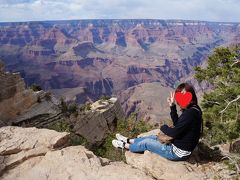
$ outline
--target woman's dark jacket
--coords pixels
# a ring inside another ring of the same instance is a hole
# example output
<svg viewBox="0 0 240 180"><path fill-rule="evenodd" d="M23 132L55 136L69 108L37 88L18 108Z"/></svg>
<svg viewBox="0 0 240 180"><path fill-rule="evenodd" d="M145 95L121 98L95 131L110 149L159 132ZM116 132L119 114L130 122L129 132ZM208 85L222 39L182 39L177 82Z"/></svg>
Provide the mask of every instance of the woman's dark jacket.
<svg viewBox="0 0 240 180"><path fill-rule="evenodd" d="M201 132L202 118L202 112L199 106L197 105L192 105L183 111L179 118L178 116L176 106L177 105L174 105L170 107L171 110L170 115L173 122L174 127L170 127L166 125L161 126L161 131L165 134L173 138L172 144L181 149L187 151L193 151L196 146L198 143L200 136Z"/></svg>

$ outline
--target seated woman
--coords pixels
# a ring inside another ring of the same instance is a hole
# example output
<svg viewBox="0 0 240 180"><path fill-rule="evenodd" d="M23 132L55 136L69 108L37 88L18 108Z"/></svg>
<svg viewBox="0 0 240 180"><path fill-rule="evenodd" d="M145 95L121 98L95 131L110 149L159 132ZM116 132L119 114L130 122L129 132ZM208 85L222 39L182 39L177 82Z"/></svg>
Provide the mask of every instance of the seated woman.
<svg viewBox="0 0 240 180"><path fill-rule="evenodd" d="M174 161L185 160L189 157L196 146L198 144L201 132L202 120L202 112L198 104L197 98L193 87L187 83L182 83L176 88L175 93L171 92L168 101L171 110L170 115L173 122L173 128L166 125L161 126L160 130L167 136L171 137L171 143L165 144L161 143L159 137L155 135L151 136L144 137L132 139L125 137L120 134L116 134L116 139L112 141L113 146L117 148L124 148L128 149L132 152L143 152L146 150L158 154L163 157ZM175 100L180 107L182 114L178 117Z"/></svg>

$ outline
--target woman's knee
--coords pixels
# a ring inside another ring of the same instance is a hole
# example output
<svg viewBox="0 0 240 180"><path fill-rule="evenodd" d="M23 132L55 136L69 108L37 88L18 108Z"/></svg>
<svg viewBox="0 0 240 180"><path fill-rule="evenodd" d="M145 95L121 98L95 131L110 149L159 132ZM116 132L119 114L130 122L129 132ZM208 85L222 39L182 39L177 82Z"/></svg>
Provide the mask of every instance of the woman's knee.
<svg viewBox="0 0 240 180"><path fill-rule="evenodd" d="M158 140L158 136L154 135L152 135L148 136L149 139Z"/></svg>
<svg viewBox="0 0 240 180"><path fill-rule="evenodd" d="M139 146L141 146L145 147L146 150L149 150L153 148L154 147L158 146L158 141L157 141L153 139L147 138L149 139L145 139L140 142L139 141Z"/></svg>

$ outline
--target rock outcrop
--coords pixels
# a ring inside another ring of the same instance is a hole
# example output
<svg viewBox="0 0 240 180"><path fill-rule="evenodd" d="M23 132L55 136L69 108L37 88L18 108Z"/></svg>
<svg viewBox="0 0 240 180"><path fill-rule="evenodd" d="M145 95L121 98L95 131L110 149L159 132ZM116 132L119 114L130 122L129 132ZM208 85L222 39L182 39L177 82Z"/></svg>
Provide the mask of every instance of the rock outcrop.
<svg viewBox="0 0 240 180"><path fill-rule="evenodd" d="M12 125L15 125L25 127L40 127L38 128L47 127L50 123L54 122L59 121L63 118L61 110L59 106L60 106L60 101L52 95L49 93L43 91L39 91L34 93L37 95L37 102L30 107L26 112L16 117L14 121L13 120Z"/></svg>
<svg viewBox="0 0 240 180"><path fill-rule="evenodd" d="M190 180L195 179L204 179L200 177L204 175L204 174L200 175L199 173L194 172L192 168L191 167L189 168L187 164L180 162L173 162L159 156L148 151L147 151L143 154L134 154L128 151L125 153L127 163L138 169L139 169L158 179L165 179L172 180L176 179L176 177L179 179L186 179Z"/></svg>
<svg viewBox="0 0 240 180"><path fill-rule="evenodd" d="M50 179L57 180L74 179L72 180L85 179L93 180L106 179L120 179L147 180L153 179L152 177L147 175L141 171L121 162L111 162L110 160L102 158L96 156L90 151L81 146L63 147L67 145L69 133L58 133L52 130L31 128L9 127L2 127L0 130L0 160L1 164L0 173L0 179L5 180L45 180Z"/></svg>
<svg viewBox="0 0 240 180"><path fill-rule="evenodd" d="M63 113L61 102L50 93L48 92L40 91L34 92L33 90L25 88L25 83L19 74L6 73L2 71L0 73L0 126L12 125L26 127L32 127L45 128L57 122L63 122L71 125L73 132L84 137L90 144L99 145L103 142L109 132L115 128L118 119L124 119L125 115L117 98L112 98L104 100L100 100L92 103L90 109L79 110L78 106L76 104L76 113L71 115L71 117L65 117L65 115L69 116L68 112Z"/></svg>
<svg viewBox="0 0 240 180"><path fill-rule="evenodd" d="M2 71L0 71L0 127L4 125L8 125L12 123L13 120L19 115L25 112L30 108L31 108L33 104L37 103L37 96L33 91L29 89L25 89L25 84L19 73L12 73L4 72L2 68Z"/></svg>
<svg viewBox="0 0 240 180"><path fill-rule="evenodd" d="M49 179L56 180L74 179L72 180L85 179L93 180L104 179L130 179L136 180L165 179L169 180L176 179L190 180L194 179L198 180L205 179L232 179L234 176L237 180L236 172L228 170L222 163L218 162L173 162L165 159L157 155L147 151L144 154L125 152L127 164L120 162L113 162L110 160L104 158L98 157L81 145L75 146L69 146L69 133L64 132L60 133L52 130L32 128L25 128L8 126L0 128L0 179L5 180L45 180ZM142 136L159 133L159 130L154 130L141 135Z"/></svg>
<svg viewBox="0 0 240 180"><path fill-rule="evenodd" d="M125 115L121 106L117 98L112 97L108 100L99 100L91 104L89 111L80 114L76 117L73 116L70 121L74 125L74 129L73 130L75 133L80 135L87 139L87 140L90 144L99 145L103 142L109 132L113 130L116 126L117 120L124 119L125 119Z"/></svg>
<svg viewBox="0 0 240 180"><path fill-rule="evenodd" d="M50 123L56 121L60 119L61 111L58 107L60 103L59 100L49 93L43 91L39 91L35 92L31 89L25 87L25 82L21 77L19 73L14 73L4 72L3 67L0 72L0 126L13 125L30 127L31 126L42 127L46 127Z"/></svg>
<svg viewBox="0 0 240 180"><path fill-rule="evenodd" d="M208 161L199 161L192 156L188 161L182 161L176 162L170 161L156 154L152 153L148 151L145 151L144 154L132 153L127 150L125 154L127 163L138 169L142 170L142 171L147 173L157 179L166 179L170 180L181 179L188 180L197 179L195 180L204 179L212 179L216 178L225 179L232 179L233 177L237 178L237 173L230 170L224 165L220 162ZM160 130L156 129L138 136L141 137L151 135L157 135ZM193 154L197 154L197 147Z"/></svg>

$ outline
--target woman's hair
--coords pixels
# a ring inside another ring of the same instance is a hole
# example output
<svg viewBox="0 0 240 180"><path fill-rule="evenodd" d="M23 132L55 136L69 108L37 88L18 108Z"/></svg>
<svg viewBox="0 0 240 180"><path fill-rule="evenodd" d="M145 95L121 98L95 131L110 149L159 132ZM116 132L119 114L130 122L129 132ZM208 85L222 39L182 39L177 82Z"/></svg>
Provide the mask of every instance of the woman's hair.
<svg viewBox="0 0 240 180"><path fill-rule="evenodd" d="M181 92L184 88L186 92L190 92L192 95L192 99L188 106L187 107L187 108L192 105L197 105L198 103L197 97L193 86L187 83L182 83L179 85L178 86L175 91L175 93L177 92Z"/></svg>

